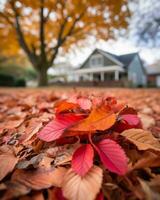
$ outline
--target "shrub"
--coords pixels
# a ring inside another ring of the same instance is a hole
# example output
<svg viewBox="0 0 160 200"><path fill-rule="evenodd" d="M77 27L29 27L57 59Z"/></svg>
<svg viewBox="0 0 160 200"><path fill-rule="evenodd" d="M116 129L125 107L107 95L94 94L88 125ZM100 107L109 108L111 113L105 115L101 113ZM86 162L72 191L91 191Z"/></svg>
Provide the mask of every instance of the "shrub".
<svg viewBox="0 0 160 200"><path fill-rule="evenodd" d="M15 85L17 87L26 87L26 82L24 78L20 78L16 80Z"/></svg>
<svg viewBox="0 0 160 200"><path fill-rule="evenodd" d="M26 86L26 82L24 78L15 78L14 76L7 74L0 73L0 86L16 87L24 87Z"/></svg>
<svg viewBox="0 0 160 200"><path fill-rule="evenodd" d="M12 75L0 73L0 86L14 86L16 81L14 77Z"/></svg>

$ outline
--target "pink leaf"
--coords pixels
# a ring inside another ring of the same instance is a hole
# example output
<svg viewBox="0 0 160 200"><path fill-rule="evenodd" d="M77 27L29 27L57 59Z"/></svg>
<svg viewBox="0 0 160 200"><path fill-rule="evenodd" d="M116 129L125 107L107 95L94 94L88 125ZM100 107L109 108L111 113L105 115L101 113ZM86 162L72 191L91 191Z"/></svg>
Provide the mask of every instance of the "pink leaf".
<svg viewBox="0 0 160 200"><path fill-rule="evenodd" d="M140 122L140 120L138 116L133 114L125 114L121 116L121 119L125 121L130 125L133 126L137 126Z"/></svg>
<svg viewBox="0 0 160 200"><path fill-rule="evenodd" d="M77 149L73 155L72 160L72 167L75 172L81 176L84 176L89 170L92 167L93 163L94 151L91 145L89 144L85 144L87 145L83 145Z"/></svg>
<svg viewBox="0 0 160 200"><path fill-rule="evenodd" d="M75 104L78 104L81 108L85 110L89 110L91 108L92 104L92 103L88 98L84 97L83 97L71 96L73 97L69 97L71 98L67 101Z"/></svg>
<svg viewBox="0 0 160 200"><path fill-rule="evenodd" d="M105 139L101 141L96 145L96 149L99 155L102 162L107 169L112 172L116 173L120 175L124 175L127 171L127 158L124 151L123 150L115 141L109 139Z"/></svg>
<svg viewBox="0 0 160 200"><path fill-rule="evenodd" d="M115 127L115 131L120 132L121 132L128 129L137 128L142 128L142 124L140 119L137 115L136 111L134 109L130 108L128 108L124 109L124 110L120 112L119 117L119 119Z"/></svg>
<svg viewBox="0 0 160 200"><path fill-rule="evenodd" d="M77 103L81 108L85 110L89 110L91 108L92 104L90 100L86 98L79 98L78 100L77 98Z"/></svg>
<svg viewBox="0 0 160 200"><path fill-rule="evenodd" d="M76 123L77 122L84 118L84 116L83 115L67 114L61 114L57 115L57 118L50 122L37 134L38 138L47 142L50 142L55 140L61 137L66 129L70 127Z"/></svg>

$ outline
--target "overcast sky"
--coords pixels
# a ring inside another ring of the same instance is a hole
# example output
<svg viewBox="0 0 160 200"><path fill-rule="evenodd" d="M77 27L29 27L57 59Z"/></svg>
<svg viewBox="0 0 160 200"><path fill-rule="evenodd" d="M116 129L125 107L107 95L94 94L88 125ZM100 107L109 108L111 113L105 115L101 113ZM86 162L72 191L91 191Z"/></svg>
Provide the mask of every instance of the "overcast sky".
<svg viewBox="0 0 160 200"><path fill-rule="evenodd" d="M76 50L74 54L73 52L72 54L67 56L67 60L71 60L70 61L73 65L77 65L83 62L95 48L99 48L109 52L114 53L118 55L136 52L139 52L141 57L146 63L150 64L154 63L158 58L160 61L160 48L153 48L141 47L136 44L134 36L131 33L132 29L133 31L135 26L136 28L136 17L133 15L131 20L129 24L129 26L131 30L129 36L123 36L123 38L119 38L115 41L111 40L104 42L96 42L91 40L89 43L91 44L85 46L89 46L89 47ZM146 12L152 10L153 10L156 5L157 1L160 1L160 0L138 0L136 5L134 4L130 4L130 8L139 12ZM151 3L154 2L153 4Z"/></svg>
<svg viewBox="0 0 160 200"><path fill-rule="evenodd" d="M136 52L139 52L141 57L146 63L151 64L155 62L156 60L160 58L160 49L152 48L137 47L131 40L123 38L120 38L116 41L112 41L110 40L106 42L102 41L101 42L93 43L94 44L89 46L91 47L85 47L75 50L74 53L72 53L66 56L66 60L71 62L71 64L76 65L74 66L81 64L89 55L95 48L99 48L106 51L119 55L124 54ZM63 59L62 60L63 62Z"/></svg>

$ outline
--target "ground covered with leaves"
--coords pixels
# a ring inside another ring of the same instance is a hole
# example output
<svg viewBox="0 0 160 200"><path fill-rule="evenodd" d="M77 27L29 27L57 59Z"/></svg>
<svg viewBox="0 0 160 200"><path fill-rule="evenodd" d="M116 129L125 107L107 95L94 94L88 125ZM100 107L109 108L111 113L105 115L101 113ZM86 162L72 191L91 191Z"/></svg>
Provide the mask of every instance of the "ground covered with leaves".
<svg viewBox="0 0 160 200"><path fill-rule="evenodd" d="M27 89L26 90L4 89L0 89L0 199L4 200L11 199L15 199L26 200L30 199L37 200L62 200L66 199L71 200L101 200L105 199L112 200L134 200L139 199L156 200L160 199L160 90L156 89L75 89L58 88L54 89Z"/></svg>

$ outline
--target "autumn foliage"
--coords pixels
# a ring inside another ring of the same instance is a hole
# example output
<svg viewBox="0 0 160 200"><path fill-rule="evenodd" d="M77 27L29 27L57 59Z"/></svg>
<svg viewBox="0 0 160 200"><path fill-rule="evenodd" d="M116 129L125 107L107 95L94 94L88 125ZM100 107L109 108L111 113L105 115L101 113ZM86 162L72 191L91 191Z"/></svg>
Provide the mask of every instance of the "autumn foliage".
<svg viewBox="0 0 160 200"><path fill-rule="evenodd" d="M127 0L61 0L9 0L5 1L0 1L0 37L1 41L0 46L0 53L8 57L10 55L14 56L23 55L22 51L24 52L30 62L38 73L39 81L39 85L47 85L47 70L55 64L55 59L60 55L64 56L65 51L72 51L76 48L82 46L88 42L90 37L94 38L107 40L107 39L116 37L115 31L120 31L126 29L128 24L128 19L131 14L129 9Z"/></svg>
<svg viewBox="0 0 160 200"><path fill-rule="evenodd" d="M9 107L14 105L14 108L7 110L11 114L7 115L9 123L5 122L0 124L1 137L0 158L0 192L2 199L25 198L50 199L61 200L65 199L74 200L82 200L87 198L87 200L112 199L144 199L148 193L153 196L152 187L155 192L154 184L158 186L159 174L160 160L159 162L160 145L159 141L149 130L144 130L143 120L134 108L123 103L118 103L115 97L103 95L99 96L93 95L76 94L59 98L56 94L51 93L47 96L40 94L36 95L31 94L27 97L23 99L23 94L19 95L18 106L15 100L4 95L3 100L7 99L6 104ZM13 112L17 112L17 117L12 118ZM157 197L160 197L159 191L156 192ZM18 111L22 117L18 119ZM32 102L41 102L37 105Z"/></svg>

